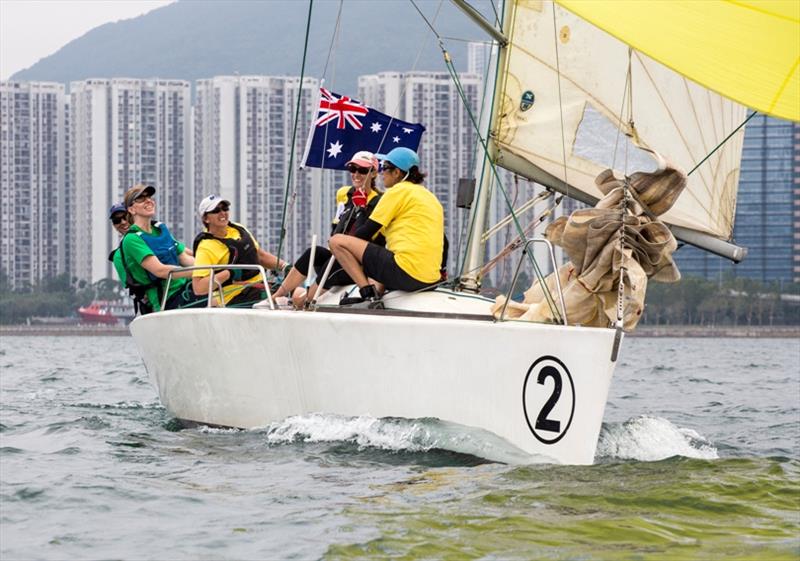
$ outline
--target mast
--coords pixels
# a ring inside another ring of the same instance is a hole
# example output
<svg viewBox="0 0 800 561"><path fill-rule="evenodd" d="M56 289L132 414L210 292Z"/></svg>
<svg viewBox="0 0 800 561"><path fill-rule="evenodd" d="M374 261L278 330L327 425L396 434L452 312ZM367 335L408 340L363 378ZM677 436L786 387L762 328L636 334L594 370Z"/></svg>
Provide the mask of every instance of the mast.
<svg viewBox="0 0 800 561"><path fill-rule="evenodd" d="M477 292L480 287L479 272L484 262L485 244L482 240L482 233L486 225L492 185L494 178L493 163L496 159L497 151L490 132L494 122L493 118L500 109L502 100L501 91L504 82L498 79L506 65L509 41L507 33L510 28L514 0L504 0L503 5L503 32L499 31L464 0L452 0L452 2L483 29L487 31L497 43L499 50L498 58L491 57L488 75L494 77L494 85L491 98L484 96L484 107L478 132L486 131L486 153L480 138L478 142L477 152L484 155L476 163L476 178L479 182L477 193L470 212L470 226L468 234L466 254L459 285L463 291ZM487 105L491 107L491 111L486 111Z"/></svg>

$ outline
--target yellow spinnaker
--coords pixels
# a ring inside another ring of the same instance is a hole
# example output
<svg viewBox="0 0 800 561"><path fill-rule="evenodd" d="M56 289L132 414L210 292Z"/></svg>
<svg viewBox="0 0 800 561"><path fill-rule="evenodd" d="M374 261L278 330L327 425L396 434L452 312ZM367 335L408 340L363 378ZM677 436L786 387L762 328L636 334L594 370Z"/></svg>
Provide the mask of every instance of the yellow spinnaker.
<svg viewBox="0 0 800 561"><path fill-rule="evenodd" d="M792 121L800 121L800 0L555 0L558 4L634 48L703 86L760 112Z"/></svg>

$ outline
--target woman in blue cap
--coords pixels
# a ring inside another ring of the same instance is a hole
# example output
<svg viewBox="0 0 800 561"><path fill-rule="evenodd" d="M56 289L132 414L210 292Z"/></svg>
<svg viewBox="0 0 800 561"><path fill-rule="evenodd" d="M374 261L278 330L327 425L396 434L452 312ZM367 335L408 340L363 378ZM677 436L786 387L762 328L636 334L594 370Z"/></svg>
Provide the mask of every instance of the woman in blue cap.
<svg viewBox="0 0 800 561"><path fill-rule="evenodd" d="M355 237L338 234L331 238L330 247L337 260L360 289L360 298L343 299L344 304L379 300L383 288L390 290L416 291L431 287L440 281L444 249L444 220L443 209L436 196L423 185L425 175L419 169L419 158L415 151L399 146L386 154L375 154L382 163L382 178L386 191L367 221L355 231ZM370 242L380 231L386 239L386 248ZM370 278L377 283L371 284Z"/></svg>

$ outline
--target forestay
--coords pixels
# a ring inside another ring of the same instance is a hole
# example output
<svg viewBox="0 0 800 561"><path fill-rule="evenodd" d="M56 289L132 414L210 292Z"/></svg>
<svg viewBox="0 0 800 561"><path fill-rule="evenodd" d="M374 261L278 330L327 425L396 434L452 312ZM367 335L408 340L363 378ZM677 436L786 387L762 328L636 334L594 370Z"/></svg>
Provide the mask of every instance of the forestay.
<svg viewBox="0 0 800 561"><path fill-rule="evenodd" d="M656 165L646 153L635 149L619 131L630 136L640 145L662 154L670 163L689 172L745 120L745 108L700 86L635 50L570 12L548 1L521 1L514 4L506 73L502 79L502 105L495 128L498 164L579 198L600 199L603 195L595 186L595 178L608 167L627 173L655 170ZM689 176L688 186L673 208L661 218L666 222L727 240L732 234L743 136L740 130Z"/></svg>

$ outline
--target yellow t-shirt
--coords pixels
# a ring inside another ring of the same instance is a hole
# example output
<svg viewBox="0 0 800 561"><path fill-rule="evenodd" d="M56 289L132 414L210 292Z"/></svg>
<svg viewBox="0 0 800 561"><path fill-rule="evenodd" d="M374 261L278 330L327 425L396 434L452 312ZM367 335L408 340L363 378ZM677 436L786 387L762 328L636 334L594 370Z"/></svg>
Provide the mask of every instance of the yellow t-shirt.
<svg viewBox="0 0 800 561"><path fill-rule="evenodd" d="M443 249L444 223L443 209L436 196L423 186L406 181L403 181L386 190L369 218L382 225L387 247L395 256L395 261L402 270L420 282L431 283L439 280Z"/></svg>
<svg viewBox="0 0 800 561"><path fill-rule="evenodd" d="M228 264L230 256L228 247L223 243L215 239L204 239L198 245L194 263L195 266L214 265L219 265ZM238 295L247 285L228 285L223 288L225 302L226 304ZM239 240L241 237L239 231L228 225L225 236L226 239L230 239ZM195 270L192 275L194 277L204 278L210 276L210 270ZM259 272L242 282L260 282L260 273ZM259 246L254 236L245 228L252 239L257 250Z"/></svg>

